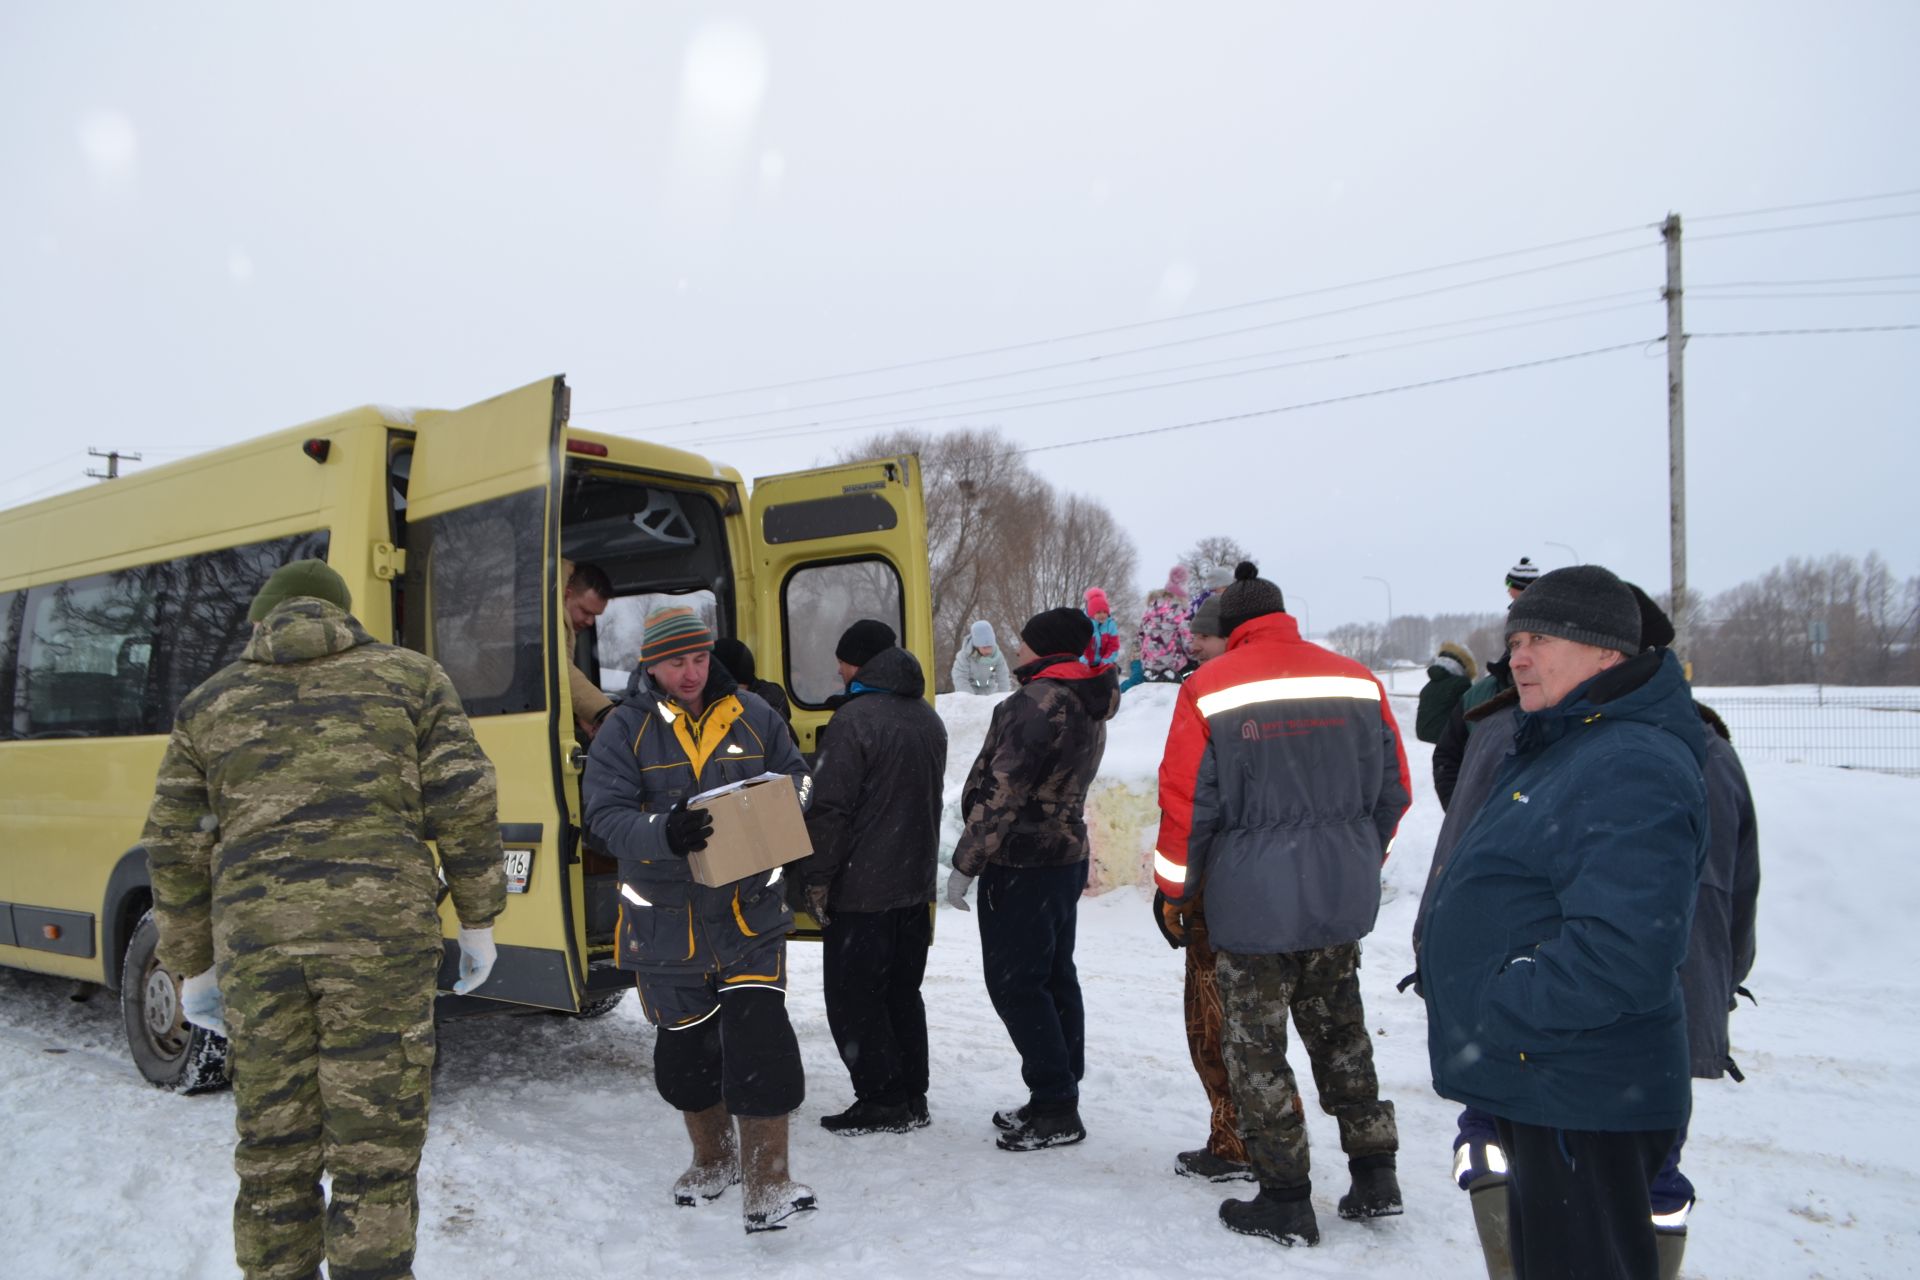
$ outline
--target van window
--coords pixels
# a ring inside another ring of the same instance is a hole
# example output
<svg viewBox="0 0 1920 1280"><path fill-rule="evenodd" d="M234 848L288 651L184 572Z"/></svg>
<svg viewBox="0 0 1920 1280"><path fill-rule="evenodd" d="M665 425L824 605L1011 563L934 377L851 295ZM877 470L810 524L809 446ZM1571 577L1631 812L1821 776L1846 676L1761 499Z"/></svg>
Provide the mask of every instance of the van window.
<svg viewBox="0 0 1920 1280"><path fill-rule="evenodd" d="M247 616L253 598L275 570L291 560L326 556L329 535L316 531L48 585L1 598L0 671L19 670L12 690L0 679L0 720L16 736L107 736L169 733L177 707L187 694L221 668L238 659L252 632Z"/></svg>
<svg viewBox="0 0 1920 1280"><path fill-rule="evenodd" d="M823 708L828 698L844 691L833 651L846 628L859 619L875 619L891 625L897 637L903 634L903 593L899 576L889 562L875 558L803 566L788 577L782 588L781 609L786 659L786 685L793 703L813 709Z"/></svg>
<svg viewBox="0 0 1920 1280"><path fill-rule="evenodd" d="M436 659L452 678L469 716L501 715L542 709L545 705L542 671L542 541L546 494L543 489L532 489L411 522L405 587L410 606L405 621L405 644Z"/></svg>
<svg viewBox="0 0 1920 1280"><path fill-rule="evenodd" d="M0 736L15 737L14 694L21 625L25 609L27 592L23 591L0 593Z"/></svg>
<svg viewBox="0 0 1920 1280"><path fill-rule="evenodd" d="M20 659L21 688L15 721L23 737L116 735L142 732L156 608L155 573L151 566L79 578L29 590Z"/></svg>

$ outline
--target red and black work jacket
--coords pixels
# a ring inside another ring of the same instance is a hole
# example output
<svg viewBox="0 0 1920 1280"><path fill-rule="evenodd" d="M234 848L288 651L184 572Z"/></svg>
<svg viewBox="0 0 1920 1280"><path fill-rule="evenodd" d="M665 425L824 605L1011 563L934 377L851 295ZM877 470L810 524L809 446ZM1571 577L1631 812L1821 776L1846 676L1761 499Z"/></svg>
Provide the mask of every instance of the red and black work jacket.
<svg viewBox="0 0 1920 1280"><path fill-rule="evenodd" d="M1293 617L1270 613L1236 627L1225 654L1201 666L1181 687L1158 779L1162 818L1153 859L1156 883L1169 899L1182 902L1203 892L1208 929L1216 949L1243 954L1291 953L1354 941L1372 930L1380 902L1379 870L1410 799L1406 755L1382 686L1364 666L1301 639Z"/></svg>

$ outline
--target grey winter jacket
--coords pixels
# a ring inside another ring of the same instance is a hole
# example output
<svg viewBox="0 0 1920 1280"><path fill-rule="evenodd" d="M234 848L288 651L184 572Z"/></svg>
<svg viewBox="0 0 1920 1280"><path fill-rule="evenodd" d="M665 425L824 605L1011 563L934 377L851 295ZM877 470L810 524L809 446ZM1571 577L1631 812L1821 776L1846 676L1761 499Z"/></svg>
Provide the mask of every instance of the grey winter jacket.
<svg viewBox="0 0 1920 1280"><path fill-rule="evenodd" d="M1417 971L1421 940L1435 884L1457 842L1491 792L1496 775L1512 747L1519 712L1517 691L1509 686L1475 708L1465 717L1473 732L1463 735L1465 753L1459 762L1453 785L1453 802L1446 807L1446 815L1434 847L1429 871L1413 930L1413 951Z"/></svg>
<svg viewBox="0 0 1920 1280"><path fill-rule="evenodd" d="M582 781L585 822L592 835L618 861L622 901L617 939L619 967L646 973L695 975L707 972L792 931L794 921L779 884L783 868L717 888L695 883L685 859L672 853L665 836L665 814L678 802L700 792L771 771L793 775L804 808L811 800L812 778L784 723L759 696L740 690L721 664L714 662L704 696L704 713L696 722L646 678L639 682L631 698L616 707L593 740ZM696 762L681 740L682 732L706 753Z"/></svg>
<svg viewBox="0 0 1920 1280"><path fill-rule="evenodd" d="M992 654L982 657L968 639L955 656L950 673L954 691L981 695L1010 692L1012 686L1011 674L1006 654L997 645Z"/></svg>
<svg viewBox="0 0 1920 1280"><path fill-rule="evenodd" d="M1731 1064L1728 1023L1735 988L1746 979L1755 958L1755 919L1760 878L1757 829L1752 798L1741 764L1719 717L1703 706L1700 711L1709 728L1705 772L1711 816L1709 849L1700 882L1686 960L1679 971L1686 1004L1691 1073L1696 1078L1719 1079Z"/></svg>
<svg viewBox="0 0 1920 1280"><path fill-rule="evenodd" d="M794 885L829 884L829 912L877 912L934 901L947 736L943 722L924 699L925 680L916 658L896 646L882 651L860 668L834 710L825 747L816 762L814 797L806 820L815 853L793 869Z"/></svg>

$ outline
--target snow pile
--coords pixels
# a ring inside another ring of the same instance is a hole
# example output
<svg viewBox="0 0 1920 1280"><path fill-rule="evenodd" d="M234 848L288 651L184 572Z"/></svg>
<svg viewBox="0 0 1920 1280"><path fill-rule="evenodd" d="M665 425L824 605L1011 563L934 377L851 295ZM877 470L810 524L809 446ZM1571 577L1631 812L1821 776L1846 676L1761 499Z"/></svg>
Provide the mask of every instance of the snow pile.
<svg viewBox="0 0 1920 1280"><path fill-rule="evenodd" d="M1023 1099L1017 1058L984 995L973 919L942 907L925 985L933 1050L932 1128L912 1134L836 1139L816 1122L852 1098L821 1009L818 948L793 945L791 1007L808 1072L809 1094L793 1125L793 1170L818 1191L823 1208L790 1231L748 1238L741 1232L737 1191L697 1210L671 1207L667 1190L688 1156L680 1119L658 1098L650 1078L652 1037L631 999L599 1022L538 1015L450 1023L443 1030L431 1136L423 1159L419 1275L487 1278L742 1274L784 1276L1013 1275L1151 1277L1287 1273L1397 1280L1482 1274L1466 1199L1448 1178L1454 1108L1429 1091L1422 1006L1391 986L1409 966L1407 938L1439 819L1425 745L1408 742L1416 797L1384 876L1387 895L1362 974L1384 1092L1398 1107L1406 1216L1359 1225L1339 1221L1332 1205L1347 1183L1332 1120L1308 1105L1322 1247L1292 1251L1227 1233L1215 1220L1219 1200L1247 1192L1173 1177L1173 1155L1204 1140L1207 1109L1186 1053L1181 1010L1182 961L1153 930L1144 882L1083 900L1078 953L1089 1024L1084 1145L1018 1156L994 1149L990 1111ZM1920 1190L1919 1115L1908 1080L1920 1010L1904 943L1920 910L1911 828L1920 781L1796 765L1753 763L1764 867L1755 1006L1734 1015L1733 1050L1749 1081L1700 1084L1686 1166L1701 1190L1685 1272L1688 1277L1879 1277L1912 1273ZM0 970L0 1231L3 1275L231 1277L231 1097L177 1098L146 1087L127 1060L117 1005L103 995L77 1004L62 981ZM1175 690L1137 687L1114 722L1091 823L1105 864L1118 867L1152 840L1151 790ZM995 702L965 695L939 700L951 732L947 847L958 833L958 794ZM1401 725L1412 724L1411 688L1393 700Z"/></svg>

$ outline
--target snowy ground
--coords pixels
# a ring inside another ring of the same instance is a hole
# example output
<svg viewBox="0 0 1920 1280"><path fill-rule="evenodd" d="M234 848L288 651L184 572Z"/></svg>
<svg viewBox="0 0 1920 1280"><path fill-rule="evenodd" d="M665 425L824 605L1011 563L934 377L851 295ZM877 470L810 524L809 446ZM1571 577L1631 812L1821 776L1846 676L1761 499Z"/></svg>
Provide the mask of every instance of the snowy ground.
<svg viewBox="0 0 1920 1280"><path fill-rule="evenodd" d="M793 1231L749 1239L740 1231L737 1192L698 1210L672 1208L666 1190L686 1159L683 1131L650 1082L651 1036L632 1000L594 1023L537 1015L446 1025L422 1180L420 1275L482 1278L732 1274L1148 1276L1271 1273L1395 1280L1481 1274L1466 1201L1447 1176L1454 1109L1430 1093L1421 1005L1392 984L1409 967L1407 935L1440 814L1427 781L1427 748L1409 743L1418 789L1385 878L1388 895L1363 973L1384 1091L1399 1107L1406 1216L1368 1224L1341 1223L1332 1207L1346 1180L1332 1121L1309 1106L1323 1246L1291 1252L1225 1232L1214 1216L1224 1190L1172 1176L1172 1154L1205 1138L1205 1104L1186 1055L1180 1010L1181 962L1152 928L1145 889L1126 883L1082 903L1079 959L1090 1023L1083 1146L1015 1156L995 1150L989 1112L1022 1099L1017 1060L982 991L973 919L942 908L926 985L934 1059L933 1127L910 1135L835 1139L815 1122L851 1099L821 1011L817 948L794 945L791 1006L806 1060L810 1094L794 1124L793 1165L824 1206ZM1920 1274L1920 1114L1908 1079L1920 1011L1909 932L1920 913L1912 824L1920 780L1761 762L1752 766L1765 870L1755 1007L1734 1015L1734 1050L1749 1082L1701 1084L1686 1166L1701 1190L1685 1274L1700 1277L1881 1277ZM70 983L0 970L0 1276L230 1277L231 1097L176 1098L145 1086L128 1061L114 1002L69 1000ZM1114 726L1096 828L1110 845L1152 837L1142 813L1171 705L1170 689L1135 690ZM984 731L990 699L941 699L953 736L950 801ZM1138 848L1102 858L1108 881L1124 878ZM1395 712L1410 727L1412 698L1400 696Z"/></svg>

